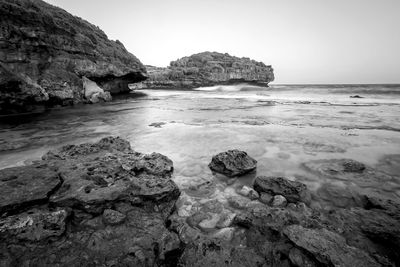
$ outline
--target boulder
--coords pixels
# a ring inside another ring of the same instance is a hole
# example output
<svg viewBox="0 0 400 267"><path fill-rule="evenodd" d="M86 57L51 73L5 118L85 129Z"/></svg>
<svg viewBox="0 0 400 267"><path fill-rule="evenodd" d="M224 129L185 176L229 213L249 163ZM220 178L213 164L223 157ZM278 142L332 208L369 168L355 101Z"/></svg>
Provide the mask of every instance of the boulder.
<svg viewBox="0 0 400 267"><path fill-rule="evenodd" d="M0 2L0 23L1 27L0 54L0 114L15 112L25 112L38 105L63 105L85 101L85 92L81 78L86 77L97 84L108 93L96 96L97 99L109 97L109 93L129 92L128 84L138 82L146 79L146 68L136 57L127 51L121 42L108 39L107 35L96 26L57 7L40 0L35 1L25 0L6 0Z"/></svg>
<svg viewBox="0 0 400 267"><path fill-rule="evenodd" d="M212 157L212 161L208 165L210 169L216 172L221 173L229 177L240 176L252 171L256 168L257 161L249 156L248 156L246 152L237 150L229 150L225 152L222 152Z"/></svg>
<svg viewBox="0 0 400 267"><path fill-rule="evenodd" d="M309 203L311 199L310 193L306 185L300 182L295 181L291 181L283 177L276 177L272 176L270 177L264 176L260 176L255 179L253 187L258 193L262 194L263 192L268 193L272 195L281 195L285 197L288 202L295 202L293 203L300 202Z"/></svg>
<svg viewBox="0 0 400 267"><path fill-rule="evenodd" d="M354 247L352 247L346 244L346 240L338 234L325 229L308 229L298 225L292 225L285 228L283 232L296 246L307 251L309 253L321 264L328 266L382 266L365 252Z"/></svg>
<svg viewBox="0 0 400 267"><path fill-rule="evenodd" d="M132 88L136 89L147 88L192 88L206 86L211 86L221 84L230 84L247 82L262 86L268 86L268 83L274 81L274 75L272 67L248 58L241 58L217 52L204 52L185 57L171 62L167 68L163 68L151 66L146 66L150 78L143 82L135 84Z"/></svg>

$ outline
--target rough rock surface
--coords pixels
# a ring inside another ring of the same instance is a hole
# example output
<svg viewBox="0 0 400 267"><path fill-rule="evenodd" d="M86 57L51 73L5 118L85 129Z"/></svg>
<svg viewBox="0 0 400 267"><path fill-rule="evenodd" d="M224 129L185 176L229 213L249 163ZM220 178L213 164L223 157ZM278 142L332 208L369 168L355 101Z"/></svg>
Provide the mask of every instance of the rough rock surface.
<svg viewBox="0 0 400 267"><path fill-rule="evenodd" d="M121 42L109 40L104 32L97 27L82 19L74 16L59 8L39 0L35 1L25 0L5 0L0 2L0 113L19 112L28 111L38 104L65 104L84 101L84 94L82 77L86 77L95 82L104 90L113 93L129 91L128 84L144 80L146 76L146 70L143 64L133 55L126 50Z"/></svg>
<svg viewBox="0 0 400 267"><path fill-rule="evenodd" d="M169 67L163 68L148 66L149 79L141 83L136 84L133 88L191 88L221 84L244 82L256 83L262 86L266 86L274 80L274 76L272 67L260 62L255 61L248 58L241 58L216 52L203 52L186 57L171 62Z"/></svg>
<svg viewBox="0 0 400 267"><path fill-rule="evenodd" d="M68 145L57 150L48 152L37 165L0 170L1 184L1 193L0 204L2 211L0 219L0 266L7 266L124 266L154 266L176 261L176 251L180 251L180 241L177 234L168 230L165 225L168 217L171 213L180 194L178 187L170 178L173 170L172 161L158 153L144 155L132 150L128 142L120 138L107 137L94 144Z"/></svg>
<svg viewBox="0 0 400 267"><path fill-rule="evenodd" d="M347 245L345 238L333 232L323 229L308 229L298 225L292 225L287 227L283 232L295 245L305 250L311 254L322 264L326 266L381 266L377 262L366 253L356 248Z"/></svg>
<svg viewBox="0 0 400 267"><path fill-rule="evenodd" d="M225 152L222 152L212 157L212 160L209 165L210 169L216 172L221 173L225 175L230 177L239 176L243 175L255 169L256 167L257 161L249 156L248 156L246 152L237 150L229 150Z"/></svg>
<svg viewBox="0 0 400 267"><path fill-rule="evenodd" d="M306 186L302 183L295 181L291 181L283 177L274 177L260 176L255 179L253 187L257 192L261 193L265 192L274 195L281 195L285 197L289 202L299 202L299 201L307 203L309 202L311 197L309 192Z"/></svg>

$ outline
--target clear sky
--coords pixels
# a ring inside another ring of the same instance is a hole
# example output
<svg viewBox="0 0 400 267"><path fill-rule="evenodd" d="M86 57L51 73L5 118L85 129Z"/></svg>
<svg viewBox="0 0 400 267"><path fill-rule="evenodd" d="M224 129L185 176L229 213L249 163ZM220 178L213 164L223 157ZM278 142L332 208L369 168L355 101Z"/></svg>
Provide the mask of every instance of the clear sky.
<svg viewBox="0 0 400 267"><path fill-rule="evenodd" d="M130 52L137 56L145 64L159 66L167 66L172 60L195 53L206 51L226 52L239 57L245 56L272 65L275 70L276 83L400 83L400 0L112 0L45 0L98 26L112 39L119 39Z"/></svg>

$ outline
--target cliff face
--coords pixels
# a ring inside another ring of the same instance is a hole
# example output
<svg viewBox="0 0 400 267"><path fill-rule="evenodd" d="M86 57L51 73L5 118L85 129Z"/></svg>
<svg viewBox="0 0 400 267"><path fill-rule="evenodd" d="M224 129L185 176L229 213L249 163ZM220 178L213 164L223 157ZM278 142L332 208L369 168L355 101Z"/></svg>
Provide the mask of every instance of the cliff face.
<svg viewBox="0 0 400 267"><path fill-rule="evenodd" d="M141 83L134 85L133 88L190 88L220 84L240 82L253 82L267 86L269 82L274 81L274 76L272 67L248 58L240 58L232 56L226 53L225 54L214 52L204 52L179 59L170 63L170 66L166 68L160 68L149 66L147 68L149 79Z"/></svg>
<svg viewBox="0 0 400 267"><path fill-rule="evenodd" d="M26 111L32 105L44 103L64 104L70 102L79 102L84 101L84 90L82 78L85 77L95 82L103 89L113 94L130 90L127 84L143 81L146 77L146 70L142 63L133 55L127 51L121 42L109 40L104 32L97 27L80 18L76 17L61 9L39 0L1 0L0 5L0 113L5 113L11 111Z"/></svg>

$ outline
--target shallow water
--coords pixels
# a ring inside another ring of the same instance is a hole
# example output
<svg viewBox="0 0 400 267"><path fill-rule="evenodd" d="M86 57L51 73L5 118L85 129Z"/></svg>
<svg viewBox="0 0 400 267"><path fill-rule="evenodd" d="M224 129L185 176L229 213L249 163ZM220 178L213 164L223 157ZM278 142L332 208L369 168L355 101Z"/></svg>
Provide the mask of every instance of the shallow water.
<svg viewBox="0 0 400 267"><path fill-rule="evenodd" d="M136 151L147 153L157 151L173 159L175 169L174 179L184 193L178 205L188 207L189 213L191 208L200 207L210 199L216 199L228 209L227 199L243 184L251 185L255 175L281 175L307 184L314 194L314 204L322 207L355 205L354 192L375 192L391 198L400 198L400 86L273 86L269 89L245 85L202 88L192 91L164 90L141 90L145 94L130 98L117 99L110 103L55 109L43 114L3 118L0 127L0 168L27 164L39 158L48 150L70 143L78 143L97 140L105 135L118 135L128 139ZM314 160L350 158L361 162L372 168L392 176L388 181L373 181L367 185L356 180L345 180L317 174L304 167L304 163ZM257 171L239 179L233 180L212 173L207 166L213 154L235 148L243 150L258 161ZM356 93L364 98L349 98Z"/></svg>

